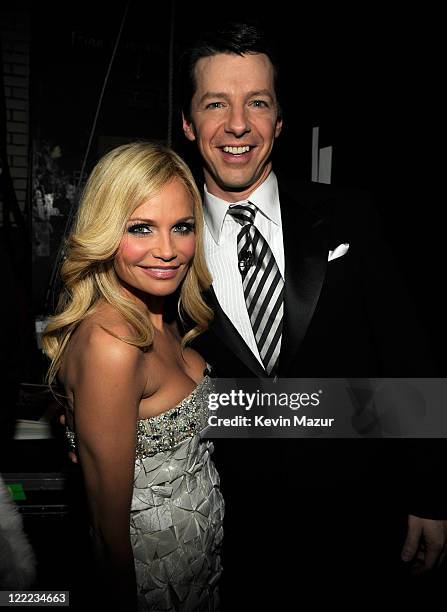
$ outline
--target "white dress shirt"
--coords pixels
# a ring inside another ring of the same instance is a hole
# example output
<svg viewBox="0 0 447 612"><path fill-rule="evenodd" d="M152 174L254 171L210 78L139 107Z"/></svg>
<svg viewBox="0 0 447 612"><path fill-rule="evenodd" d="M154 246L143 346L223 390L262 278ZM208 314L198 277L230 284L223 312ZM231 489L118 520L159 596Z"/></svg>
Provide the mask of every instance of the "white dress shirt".
<svg viewBox="0 0 447 612"><path fill-rule="evenodd" d="M281 274L284 280L284 254L283 237L277 178L271 171L266 180L250 195L249 200L244 200L234 203L225 201L211 194L204 187L204 208L205 228L204 237L206 260L213 279L213 287L220 305L253 353L262 364L245 303L242 280L238 265L237 240L241 227L227 212L230 205L251 202L258 208L254 224L271 248Z"/></svg>

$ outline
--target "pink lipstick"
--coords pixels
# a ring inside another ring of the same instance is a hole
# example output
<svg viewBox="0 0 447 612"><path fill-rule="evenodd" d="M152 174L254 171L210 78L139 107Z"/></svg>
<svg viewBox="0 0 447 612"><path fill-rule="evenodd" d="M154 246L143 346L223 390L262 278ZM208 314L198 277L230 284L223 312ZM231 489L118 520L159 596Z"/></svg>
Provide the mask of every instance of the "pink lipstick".
<svg viewBox="0 0 447 612"><path fill-rule="evenodd" d="M174 267L149 267L145 268L141 267L142 271L149 276L153 278L162 280L175 278L179 270L179 266Z"/></svg>

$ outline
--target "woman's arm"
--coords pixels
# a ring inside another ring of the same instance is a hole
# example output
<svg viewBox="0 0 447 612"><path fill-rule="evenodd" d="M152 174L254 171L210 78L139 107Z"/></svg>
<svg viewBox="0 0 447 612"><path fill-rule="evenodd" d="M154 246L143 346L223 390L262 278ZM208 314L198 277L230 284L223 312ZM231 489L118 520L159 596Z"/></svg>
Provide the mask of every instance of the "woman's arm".
<svg viewBox="0 0 447 612"><path fill-rule="evenodd" d="M140 399L144 388L144 379L142 375L142 354L138 349L115 338L100 328L95 328L76 357L76 380L73 386L74 402L74 413L80 460L84 477L93 527L104 543L106 556L106 581L114 588L114 595L119 595L128 610L136 603L136 589L134 565L129 533L130 515L134 470L136 433L136 424Z"/></svg>

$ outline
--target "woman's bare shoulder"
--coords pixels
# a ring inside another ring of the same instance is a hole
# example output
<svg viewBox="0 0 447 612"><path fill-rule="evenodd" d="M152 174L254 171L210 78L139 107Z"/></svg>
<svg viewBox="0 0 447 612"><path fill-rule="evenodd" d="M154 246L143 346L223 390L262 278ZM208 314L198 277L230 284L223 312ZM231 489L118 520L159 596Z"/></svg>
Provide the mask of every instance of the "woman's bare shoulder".
<svg viewBox="0 0 447 612"><path fill-rule="evenodd" d="M115 310L109 304L99 306L97 310L81 322L71 338L66 357L68 361L75 363L78 367L82 364L88 367L92 365L103 367L110 370L119 365L121 370L122 366L136 367L143 357L142 350L122 340L122 338L132 338L135 334L133 327Z"/></svg>

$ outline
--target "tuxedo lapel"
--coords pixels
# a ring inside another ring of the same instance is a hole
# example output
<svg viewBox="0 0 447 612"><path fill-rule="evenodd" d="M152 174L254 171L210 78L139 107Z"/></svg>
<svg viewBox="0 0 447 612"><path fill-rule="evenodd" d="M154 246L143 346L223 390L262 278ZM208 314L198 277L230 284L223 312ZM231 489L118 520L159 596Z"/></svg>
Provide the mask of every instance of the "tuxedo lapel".
<svg viewBox="0 0 447 612"><path fill-rule="evenodd" d="M326 214L312 212L303 205L304 194L294 199L280 189L280 195L285 261L284 313L281 351L279 369L280 376L287 375L289 365L303 340L315 310L321 291L326 272L329 244L329 225Z"/></svg>
<svg viewBox="0 0 447 612"><path fill-rule="evenodd" d="M264 369L248 347L239 333L228 317L222 309L218 301L212 286L207 293L206 298L207 302L214 312L214 318L212 324L211 329L230 349L258 378L266 377L267 375Z"/></svg>
<svg viewBox="0 0 447 612"><path fill-rule="evenodd" d="M284 310L281 351L279 363L279 376L287 376L289 364L297 352L312 319L321 291L326 272L329 244L329 227L328 218L325 212L329 193L319 185L312 185L308 192L298 192L295 188L293 198L279 184L285 263ZM247 345L220 305L212 287L203 295L214 312L214 319L209 330L221 340L240 361L256 376L262 378L268 376L264 369Z"/></svg>

